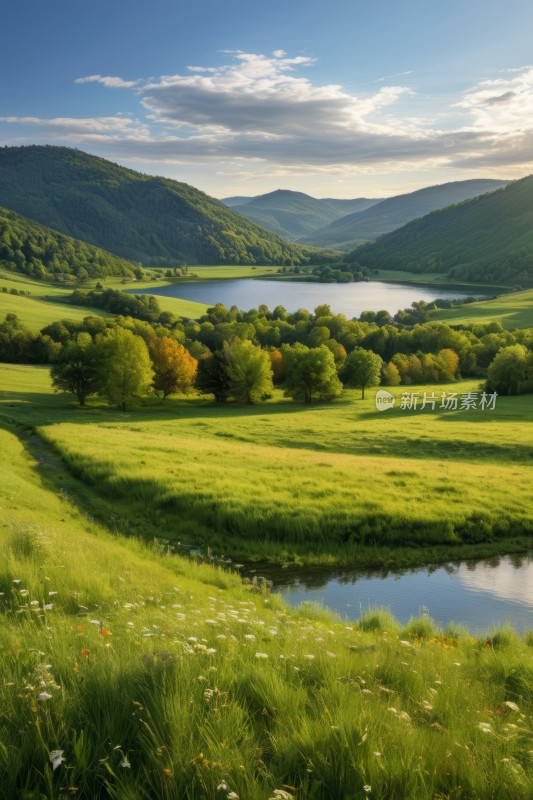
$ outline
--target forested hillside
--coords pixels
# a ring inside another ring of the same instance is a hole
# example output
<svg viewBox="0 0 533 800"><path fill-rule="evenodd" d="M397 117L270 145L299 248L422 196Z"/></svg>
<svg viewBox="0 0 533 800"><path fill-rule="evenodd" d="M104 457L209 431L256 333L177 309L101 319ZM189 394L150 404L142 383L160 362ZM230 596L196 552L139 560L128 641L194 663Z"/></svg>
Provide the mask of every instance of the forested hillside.
<svg viewBox="0 0 533 800"><path fill-rule="evenodd" d="M417 272L444 272L453 279L527 286L533 285L533 175L512 183L500 190L430 214L383 237L373 244L363 245L347 256L368 267Z"/></svg>
<svg viewBox="0 0 533 800"><path fill-rule="evenodd" d="M285 264L302 263L308 260L309 252L298 246L289 244L238 215L218 201L186 184L160 177L145 175L74 149L51 146L28 146L0 148L0 204L64 233L107 250L117 255L146 265L175 264L185 261L210 264L214 263Z"/></svg>
<svg viewBox="0 0 533 800"><path fill-rule="evenodd" d="M416 218L421 217L435 210L499 189L505 185L505 181L481 179L455 182L429 187L413 192L388 198L371 206L365 210L347 215L305 238L306 242L319 246L340 247L347 250L349 244L373 240L404 225Z"/></svg>
<svg viewBox="0 0 533 800"><path fill-rule="evenodd" d="M101 249L55 231L6 209L0 207L0 265L5 269L26 274L39 279L44 279L59 275L75 277L82 280L89 277L109 275L121 275L133 278L134 265Z"/></svg>

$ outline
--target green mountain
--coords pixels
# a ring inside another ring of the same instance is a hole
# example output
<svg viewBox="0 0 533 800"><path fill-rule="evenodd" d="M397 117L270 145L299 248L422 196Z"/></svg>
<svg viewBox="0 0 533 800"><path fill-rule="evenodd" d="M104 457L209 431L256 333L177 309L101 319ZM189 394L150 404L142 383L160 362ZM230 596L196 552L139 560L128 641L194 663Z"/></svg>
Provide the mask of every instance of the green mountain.
<svg viewBox="0 0 533 800"><path fill-rule="evenodd" d="M506 185L505 181L481 179L449 183L425 188L414 192L385 199L360 212L347 215L301 240L309 244L332 247L348 250L360 243L370 240L374 240L380 236L404 225L415 218L421 217L431 212L485 193L494 191Z"/></svg>
<svg viewBox="0 0 533 800"><path fill-rule="evenodd" d="M370 244L364 245L349 254L348 259L357 261L362 265L374 268L445 273L451 278L479 282L529 286L533 285L533 176L509 183L505 188L436 212L414 221Z"/></svg>
<svg viewBox="0 0 533 800"><path fill-rule="evenodd" d="M182 261L205 263L291 264L306 261L309 253L301 247L285 242L235 213L220 202L186 184L169 179L142 174L77 150L52 146L29 146L0 148L0 204L63 233L105 249L119 256L146 264L177 264Z"/></svg>
<svg viewBox="0 0 533 800"><path fill-rule="evenodd" d="M238 212L250 220L287 239L294 240L311 233L337 219L340 213L329 204L311 197L304 193L285 190L277 190L270 193L256 197L241 205L234 205L233 210Z"/></svg>
<svg viewBox="0 0 533 800"><path fill-rule="evenodd" d="M343 199L327 198L321 198L321 202L326 203L334 208L341 215L346 216L346 215L363 211L381 202L379 198L372 199L368 198Z"/></svg>
<svg viewBox="0 0 533 800"><path fill-rule="evenodd" d="M133 276L134 265L101 249L55 231L7 209L0 207L0 266L9 270L26 274L41 279L57 276L72 276L82 278L109 275Z"/></svg>
<svg viewBox="0 0 533 800"><path fill-rule="evenodd" d="M293 241L313 234L318 230L343 216L356 211L362 211L381 201L364 198L350 199L316 199L304 193L286 190L277 190L270 193L254 197L229 197L222 200L224 204L251 220L282 237Z"/></svg>

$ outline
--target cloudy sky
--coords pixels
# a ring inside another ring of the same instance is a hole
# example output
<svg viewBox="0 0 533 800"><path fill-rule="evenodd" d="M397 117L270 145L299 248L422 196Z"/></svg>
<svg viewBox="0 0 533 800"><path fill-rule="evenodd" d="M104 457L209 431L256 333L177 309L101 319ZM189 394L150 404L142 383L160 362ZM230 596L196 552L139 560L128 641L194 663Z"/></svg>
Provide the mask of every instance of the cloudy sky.
<svg viewBox="0 0 533 800"><path fill-rule="evenodd" d="M282 188L304 191L318 197L382 197L448 181L479 177L514 178L533 172L533 4L530 0L447 0L446 4L419 0L305 0L223 0L153 0L149 3L138 0L53 0L52 4L23 0L3 11L3 44L0 54L0 145L51 143L76 147L148 173L161 174L190 183L215 196L252 195Z"/></svg>

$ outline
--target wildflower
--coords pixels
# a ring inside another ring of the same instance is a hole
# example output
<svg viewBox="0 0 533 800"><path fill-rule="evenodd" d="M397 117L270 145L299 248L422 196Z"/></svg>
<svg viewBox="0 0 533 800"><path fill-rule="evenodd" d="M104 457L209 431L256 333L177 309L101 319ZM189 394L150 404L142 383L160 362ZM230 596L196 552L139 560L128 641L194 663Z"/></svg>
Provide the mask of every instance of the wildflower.
<svg viewBox="0 0 533 800"><path fill-rule="evenodd" d="M479 721L478 726L482 732L489 734L492 733L492 729L490 723L480 722Z"/></svg>
<svg viewBox="0 0 533 800"><path fill-rule="evenodd" d="M163 770L163 774L167 776L171 776L172 775L172 771L170 769L164 768Z"/></svg>
<svg viewBox="0 0 533 800"><path fill-rule="evenodd" d="M112 636L110 635L112 635L111 631L107 630L106 628L102 626L100 632L102 637Z"/></svg>
<svg viewBox="0 0 533 800"><path fill-rule="evenodd" d="M517 712L519 711L519 706L515 703L511 701L506 701L505 700L504 705L505 706L512 711Z"/></svg>
<svg viewBox="0 0 533 800"><path fill-rule="evenodd" d="M372 790L370 785L365 785L364 784L363 789L365 793L370 793Z"/></svg>
<svg viewBox="0 0 533 800"><path fill-rule="evenodd" d="M236 792L232 791L231 792L227 794L227 796L228 800L239 800L239 797Z"/></svg>
<svg viewBox="0 0 533 800"><path fill-rule="evenodd" d="M120 763L120 766L124 768L131 768L131 764L128 759L126 755L123 755L123 757Z"/></svg>
<svg viewBox="0 0 533 800"><path fill-rule="evenodd" d="M315 655L311 654L304 654L304 658L311 660L315 659Z"/></svg>
<svg viewBox="0 0 533 800"><path fill-rule="evenodd" d="M49 754L49 759L52 764L54 772L66 759L63 756L64 750L52 750Z"/></svg>
<svg viewBox="0 0 533 800"><path fill-rule="evenodd" d="M272 796L269 800L293 800L293 795L286 791L282 789L275 789Z"/></svg>
<svg viewBox="0 0 533 800"><path fill-rule="evenodd" d="M52 695L46 692L41 692L39 695L39 700L44 701L42 702L52 699Z"/></svg>
<svg viewBox="0 0 533 800"><path fill-rule="evenodd" d="M223 781L217 787L217 791L222 792L222 791L226 792L228 789L229 788L227 784Z"/></svg>
<svg viewBox="0 0 533 800"><path fill-rule="evenodd" d="M81 651L82 656L87 659L89 657L90 653L90 651L86 648L82 648Z"/></svg>
<svg viewBox="0 0 533 800"><path fill-rule="evenodd" d="M255 657L261 659L266 659L268 658L268 654L259 652L256 652Z"/></svg>

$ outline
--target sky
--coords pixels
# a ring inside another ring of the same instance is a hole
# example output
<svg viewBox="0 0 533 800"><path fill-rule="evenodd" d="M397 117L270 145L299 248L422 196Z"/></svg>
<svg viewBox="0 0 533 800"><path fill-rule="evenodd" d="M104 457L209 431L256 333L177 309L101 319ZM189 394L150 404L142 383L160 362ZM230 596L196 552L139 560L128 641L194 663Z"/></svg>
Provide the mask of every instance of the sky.
<svg viewBox="0 0 533 800"><path fill-rule="evenodd" d="M518 178L533 172L533 3L529 0L447 0L446 4L423 0L267 0L189 0L105 0L54 0L47 4L33 0L10 0L4 9L0 55L0 145L53 144L75 147L149 174L163 175L189 183L216 197L251 196L281 188L302 191L317 197L386 197L438 183L475 178Z"/></svg>

